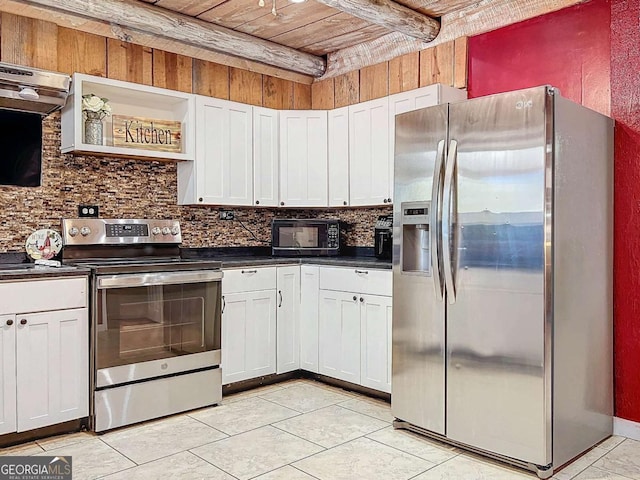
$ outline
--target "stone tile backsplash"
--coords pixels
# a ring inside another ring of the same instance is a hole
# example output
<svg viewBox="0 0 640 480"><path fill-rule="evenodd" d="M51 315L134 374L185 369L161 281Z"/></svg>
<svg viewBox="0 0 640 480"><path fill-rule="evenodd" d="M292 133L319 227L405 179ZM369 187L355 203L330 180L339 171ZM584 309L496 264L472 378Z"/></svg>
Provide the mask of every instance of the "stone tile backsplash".
<svg viewBox="0 0 640 480"><path fill-rule="evenodd" d="M223 207L235 211L236 221L219 221L218 210L222 207L177 205L177 167L175 163L155 161L64 154L60 154L60 114L56 113L43 120L43 132L42 186L33 188L0 186L0 252L18 252L24 250L24 242L31 232L40 228L60 229L60 218L76 218L78 204L98 204L101 218L177 218L181 221L184 247L256 246L270 244L270 223L273 218L338 218L346 223L345 242L346 246L373 246L373 227L378 216L391 213L391 207L331 209L294 209Z"/></svg>

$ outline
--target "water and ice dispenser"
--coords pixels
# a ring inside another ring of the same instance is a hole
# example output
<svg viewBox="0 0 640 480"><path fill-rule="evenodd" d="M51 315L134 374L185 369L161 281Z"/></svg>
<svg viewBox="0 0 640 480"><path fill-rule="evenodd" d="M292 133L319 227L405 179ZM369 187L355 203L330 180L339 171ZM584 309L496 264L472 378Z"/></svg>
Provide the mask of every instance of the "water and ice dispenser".
<svg viewBox="0 0 640 480"><path fill-rule="evenodd" d="M401 260L401 268L403 273L414 274L419 274L427 276L431 276L431 253L430 214L431 202L403 202L401 205L401 225L402 229Z"/></svg>

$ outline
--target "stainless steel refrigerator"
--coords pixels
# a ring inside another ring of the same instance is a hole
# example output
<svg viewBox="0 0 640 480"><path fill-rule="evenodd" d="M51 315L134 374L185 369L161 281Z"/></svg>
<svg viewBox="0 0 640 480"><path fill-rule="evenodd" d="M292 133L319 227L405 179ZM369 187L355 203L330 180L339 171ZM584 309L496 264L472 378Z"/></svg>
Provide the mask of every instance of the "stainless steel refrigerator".
<svg viewBox="0 0 640 480"><path fill-rule="evenodd" d="M612 433L613 396L612 389L613 120L561 97L556 88L538 87L412 111L396 116L393 258L393 325L392 408L396 428L408 428L535 471L543 478Z"/></svg>

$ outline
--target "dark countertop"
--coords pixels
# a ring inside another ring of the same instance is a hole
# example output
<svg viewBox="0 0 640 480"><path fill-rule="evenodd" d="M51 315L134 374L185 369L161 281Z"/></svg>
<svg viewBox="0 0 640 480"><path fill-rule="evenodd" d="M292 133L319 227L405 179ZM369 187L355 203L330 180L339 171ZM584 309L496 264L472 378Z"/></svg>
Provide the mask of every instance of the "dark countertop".
<svg viewBox="0 0 640 480"><path fill-rule="evenodd" d="M0 263L0 281L31 280L40 278L53 277L80 276L89 275L90 269L70 266L52 267L37 265L30 263L20 263L14 264L4 263Z"/></svg>
<svg viewBox="0 0 640 480"><path fill-rule="evenodd" d="M222 268L235 268L259 266L294 265L316 265L361 268L382 269L391 269L391 260L381 260L372 255L373 249L366 247L355 247L346 250L345 255L330 257L317 256L301 257L287 257L271 256L271 249L266 247L223 247L219 248L189 248L180 250L182 258L219 261ZM89 268L71 266L51 267L36 265L28 260L25 254L17 253L1 253L0 258L0 281L28 280L43 277L81 276L90 274Z"/></svg>
<svg viewBox="0 0 640 480"><path fill-rule="evenodd" d="M309 265L338 266L360 268L391 269L391 260L381 260L373 256L373 248L363 247L357 247L346 250L345 255L328 257L324 256L290 257L272 256L270 247L226 247L224 248L197 248L181 249L182 258L195 258L220 261L223 268L248 267L257 266L294 265L304 264Z"/></svg>
<svg viewBox="0 0 640 480"><path fill-rule="evenodd" d="M334 266L361 268L391 269L391 264L389 261L379 260L374 257L350 257L346 256L332 257L297 257L293 258L287 257L232 256L215 258L222 263L222 268L248 267L255 266L297 265L311 265Z"/></svg>

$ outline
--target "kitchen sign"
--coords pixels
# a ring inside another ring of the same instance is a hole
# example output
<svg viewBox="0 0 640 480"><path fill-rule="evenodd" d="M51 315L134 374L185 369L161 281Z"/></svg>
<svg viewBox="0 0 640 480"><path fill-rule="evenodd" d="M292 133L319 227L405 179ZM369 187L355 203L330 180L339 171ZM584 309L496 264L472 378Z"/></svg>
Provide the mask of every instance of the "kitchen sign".
<svg viewBox="0 0 640 480"><path fill-rule="evenodd" d="M133 148L167 152L182 153L182 123L179 121L152 119L140 117L119 115L112 115L113 131L113 145L117 147Z"/></svg>

